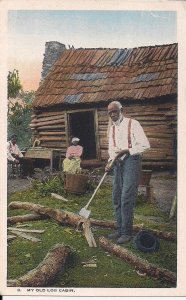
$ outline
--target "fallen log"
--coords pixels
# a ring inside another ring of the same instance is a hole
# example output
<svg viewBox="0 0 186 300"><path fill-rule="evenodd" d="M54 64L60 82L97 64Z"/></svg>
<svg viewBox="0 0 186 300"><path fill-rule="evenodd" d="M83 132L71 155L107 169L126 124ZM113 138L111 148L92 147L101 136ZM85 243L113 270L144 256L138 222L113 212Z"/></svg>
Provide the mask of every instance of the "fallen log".
<svg viewBox="0 0 186 300"><path fill-rule="evenodd" d="M102 248L110 253L111 253L119 257L124 260L124 261L129 263L133 266L134 266L136 270L146 274L156 279L160 279L164 281L174 284L172 285L176 285L176 274L173 272L169 270L164 268L160 268L160 267L150 263L148 261L141 258L134 254L130 251L109 241L109 240L103 237L99 237L99 243Z"/></svg>
<svg viewBox="0 0 186 300"><path fill-rule="evenodd" d="M9 204L9 209L21 209L30 210L38 214L42 215L47 216L54 219L55 220L64 225L69 225L75 227L77 227L79 224L80 223L86 222L86 219L76 214L71 212L67 212L62 210L57 209L53 209L49 207L46 207L41 205L28 202L26 202L14 201Z"/></svg>
<svg viewBox="0 0 186 300"><path fill-rule="evenodd" d="M30 271L26 274L16 280L8 280L7 285L13 287L43 287L50 286L50 285L65 266L68 261L69 258L71 253L71 250L69 246L65 246L60 244L57 244L49 251L43 261L34 269Z"/></svg>
<svg viewBox="0 0 186 300"><path fill-rule="evenodd" d="M34 221L46 219L50 218L47 216L36 214L25 214L27 215L22 215L10 217L7 218L7 225L12 225L17 223L21 223L29 221Z"/></svg>
<svg viewBox="0 0 186 300"><path fill-rule="evenodd" d="M65 211L59 210L60 214L60 218L58 219L57 215L52 217L52 211L56 211L54 209L50 209L50 214L48 210L43 210L43 213L39 211L39 205L35 206L35 209L29 205L29 206L25 207L25 205L21 205L28 202L12 202L9 206L10 209L17 209L21 208L31 210L39 214L30 214L22 216L9 217L7 223L9 225L16 224L14 223L20 222L24 222L38 220L44 219L53 218L61 223L65 224L63 225L68 225L68 220L66 220L66 215ZM163 239L175 242L177 238L176 237L176 233L172 232L167 232L154 229L150 229L146 228L142 225L133 225L133 229L134 233L137 233L138 231L146 229L157 237ZM116 222L111 220L99 220L91 218L90 217L90 221L91 225L99 226L105 228L111 228L116 229ZM70 215L71 222L75 215L75 218L72 225L72 226L76 227L78 225L84 221L85 219L77 215L70 212L67 213ZM57 214L57 212L54 213Z"/></svg>
<svg viewBox="0 0 186 300"><path fill-rule="evenodd" d="M90 247L96 247L92 237L90 237L89 241L87 238L87 233L92 235L90 225L91 223L86 219L77 214L57 209L54 209L37 204L26 202L14 201L16 202L12 202L8 205L9 209L21 209L30 210L36 213L41 215L45 215L59 222L60 224L65 225L69 225L76 228L82 226L84 230L85 227L86 228L86 232L85 236ZM90 244L90 240L93 240L92 245ZM88 229L89 226L89 231Z"/></svg>
<svg viewBox="0 0 186 300"><path fill-rule="evenodd" d="M145 228L143 225L133 225L133 232L136 233L140 231L145 229L149 231L149 232L153 234L157 237L163 239L175 242L177 240L176 233L172 232L167 232L154 229ZM92 225L99 226L105 228L109 228L116 229L116 222L111 220L98 220L91 218L90 217L90 221Z"/></svg>

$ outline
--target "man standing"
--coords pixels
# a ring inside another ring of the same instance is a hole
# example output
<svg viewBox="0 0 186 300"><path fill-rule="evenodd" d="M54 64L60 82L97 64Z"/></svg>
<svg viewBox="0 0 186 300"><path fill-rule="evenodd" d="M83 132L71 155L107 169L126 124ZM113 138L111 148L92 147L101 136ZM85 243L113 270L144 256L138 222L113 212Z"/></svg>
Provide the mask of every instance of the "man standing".
<svg viewBox="0 0 186 300"><path fill-rule="evenodd" d="M34 172L33 169L33 164L31 159L25 158L23 156L17 144L17 135L13 134L11 137L10 141L7 142L7 157L8 161L16 164L20 164L21 168L21 172L22 178L23 178L27 176L33 177L32 176Z"/></svg>
<svg viewBox="0 0 186 300"><path fill-rule="evenodd" d="M108 238L112 239L116 238L118 244L121 244L129 242L132 236L133 222L133 213L138 189L141 167L141 154L150 148L149 142L140 124L137 120L127 118L123 116L123 109L121 103L117 101L113 101L108 106L108 114L112 121L112 125L109 132L109 160L105 170L109 171L109 164L111 160L116 159L114 166L113 186L112 195L113 203L117 224L117 231L113 233L109 234Z"/></svg>

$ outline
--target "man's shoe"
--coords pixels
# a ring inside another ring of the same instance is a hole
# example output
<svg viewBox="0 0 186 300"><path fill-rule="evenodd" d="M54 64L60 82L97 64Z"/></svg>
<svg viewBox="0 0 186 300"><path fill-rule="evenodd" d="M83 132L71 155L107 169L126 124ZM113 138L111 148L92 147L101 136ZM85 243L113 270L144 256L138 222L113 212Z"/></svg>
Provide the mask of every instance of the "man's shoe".
<svg viewBox="0 0 186 300"><path fill-rule="evenodd" d="M115 239L121 237L121 234L117 231L115 232L114 232L108 235L108 239Z"/></svg>
<svg viewBox="0 0 186 300"><path fill-rule="evenodd" d="M131 239L131 237L129 236L122 235L118 238L117 243L118 244L123 244L128 243Z"/></svg>

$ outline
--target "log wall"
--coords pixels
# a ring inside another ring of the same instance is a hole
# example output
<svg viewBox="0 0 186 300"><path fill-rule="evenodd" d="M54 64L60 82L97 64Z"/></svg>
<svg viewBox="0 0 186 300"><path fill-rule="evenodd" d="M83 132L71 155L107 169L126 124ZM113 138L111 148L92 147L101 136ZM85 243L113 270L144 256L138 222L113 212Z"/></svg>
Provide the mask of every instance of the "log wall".
<svg viewBox="0 0 186 300"><path fill-rule="evenodd" d="M177 106L176 101L166 102L166 103L146 105L124 105L125 113L126 117L130 117L135 119L139 121L143 128L149 140L151 147L152 148L143 155L143 165L150 167L176 167L176 161L175 146L177 130ZM108 132L108 124L107 107L98 110L98 116L99 138L101 155L102 159L108 159L108 140L107 136Z"/></svg>
<svg viewBox="0 0 186 300"><path fill-rule="evenodd" d="M41 141L40 146L50 148L61 149L61 153L65 155L67 147L67 141L66 130L67 126L65 118L65 113L62 111L48 111L46 112L38 112L34 114L33 113L32 120L30 126L32 130L34 139L38 138Z"/></svg>
<svg viewBox="0 0 186 300"><path fill-rule="evenodd" d="M142 126L149 140L151 147L152 148L143 155L143 165L149 167L176 167L176 158L175 149L177 122L177 105L176 101L168 101L160 104L149 102L148 105L140 104L124 105L126 116L138 120ZM65 154L68 145L67 138L67 124L65 111L44 111L33 114L30 126L33 131L33 137L38 138L41 142L40 146L44 147L61 149L63 155ZM108 127L109 121L107 113L107 104L105 107L97 108L98 136L100 148L100 154L101 160L108 160Z"/></svg>

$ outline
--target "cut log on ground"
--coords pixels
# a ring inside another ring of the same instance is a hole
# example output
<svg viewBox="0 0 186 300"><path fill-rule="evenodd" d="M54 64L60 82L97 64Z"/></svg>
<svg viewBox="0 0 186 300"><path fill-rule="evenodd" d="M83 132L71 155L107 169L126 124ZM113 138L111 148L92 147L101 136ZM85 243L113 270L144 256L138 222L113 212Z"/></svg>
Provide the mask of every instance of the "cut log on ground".
<svg viewBox="0 0 186 300"><path fill-rule="evenodd" d="M91 246L90 244L90 240L94 241L91 236L88 241L87 237L88 231L92 235L89 220L86 219L78 215L71 212L69 212L57 209L54 209L36 204L27 202L22 202L17 201L9 203L9 208L12 209L21 209L30 210L36 213L41 215L45 215L59 222L60 224L65 225L76 227L80 227L80 225L85 225L81 227L86 228L86 232L85 236L90 247L95 247L95 243L93 242ZM88 226L90 228L87 232L87 230Z"/></svg>
<svg viewBox="0 0 186 300"><path fill-rule="evenodd" d="M160 268L160 267L150 263L148 261L141 258L134 254L130 251L109 241L109 240L103 237L99 237L99 243L102 248L111 253L119 257L130 264L135 267L136 270L141 272L156 279L160 279L161 280L166 281L174 285L176 285L176 274L173 272L164 268Z"/></svg>
<svg viewBox="0 0 186 300"><path fill-rule="evenodd" d="M133 225L133 230L134 234L140 231L141 230L145 230L145 229L149 231L149 232L153 234L157 237L163 239L175 242L177 240L176 235L176 233L172 232L167 232L154 229L150 229L146 228L142 225ZM99 220L91 218L90 217L90 221L92 225L99 226L105 228L109 228L116 229L116 222L111 220Z"/></svg>
<svg viewBox="0 0 186 300"><path fill-rule="evenodd" d="M8 287L9 286L20 287L45 287L50 286L56 277L61 271L65 266L67 263L71 253L71 250L69 246L65 246L60 244L57 244L51 249L50 250L42 262L34 269L30 271L26 274L16 280L11 280L7 282Z"/></svg>
<svg viewBox="0 0 186 300"><path fill-rule="evenodd" d="M46 219L50 218L47 216L36 214L27 214L25 215L21 215L10 217L7 218L7 225L12 225L17 223L21 223L30 221L34 221Z"/></svg>

